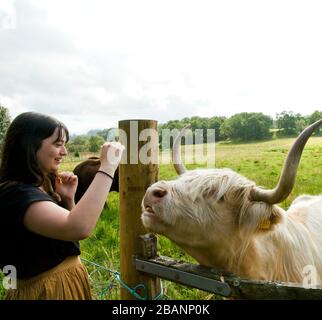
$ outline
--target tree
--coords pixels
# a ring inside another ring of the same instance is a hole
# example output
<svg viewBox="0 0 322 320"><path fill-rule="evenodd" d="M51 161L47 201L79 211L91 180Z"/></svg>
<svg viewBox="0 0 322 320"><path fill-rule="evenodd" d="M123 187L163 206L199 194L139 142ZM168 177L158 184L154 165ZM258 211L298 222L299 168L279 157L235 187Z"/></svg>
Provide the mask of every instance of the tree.
<svg viewBox="0 0 322 320"><path fill-rule="evenodd" d="M87 136L81 135L79 136L77 136L67 144L68 150L70 152L84 152L88 151L89 147L89 139Z"/></svg>
<svg viewBox="0 0 322 320"><path fill-rule="evenodd" d="M220 141L226 139L226 137L222 131L221 128L226 119L225 117L221 117L213 116L215 117L210 118L208 122L208 128L211 129L215 129L215 141Z"/></svg>
<svg viewBox="0 0 322 320"><path fill-rule="evenodd" d="M195 136L195 143L197 143L196 140L196 131L194 130L202 130L202 142L205 143L207 142L207 136L208 122L208 118L199 117L197 116L193 116L189 121L189 122L191 125L191 130L194 132Z"/></svg>
<svg viewBox="0 0 322 320"><path fill-rule="evenodd" d="M11 121L9 113L9 110L3 106L0 105L0 152L2 152L3 145L5 136L6 133Z"/></svg>
<svg viewBox="0 0 322 320"><path fill-rule="evenodd" d="M278 136L291 136L296 135L301 132L304 128L306 124L305 118L300 114L296 114L295 115L293 111L283 111L282 113L278 114L277 115L276 120L277 128L280 129Z"/></svg>
<svg viewBox="0 0 322 320"><path fill-rule="evenodd" d="M273 122L272 118L268 116L261 113L247 113L245 112L243 113L236 114L227 120L222 124L221 129L222 134L226 135L230 139L236 141L242 141L259 140L271 138L270 128L271 128Z"/></svg>
<svg viewBox="0 0 322 320"><path fill-rule="evenodd" d="M314 111L310 116L309 115L307 121L308 123L306 124L311 124L321 119L322 119L322 111L319 111L318 110ZM320 127L316 129L315 132L316 135L321 135L321 131Z"/></svg>
<svg viewBox="0 0 322 320"><path fill-rule="evenodd" d="M97 152L99 151L102 144L104 144L104 140L101 136L97 135L93 136L92 135L89 139L89 151L92 152Z"/></svg>

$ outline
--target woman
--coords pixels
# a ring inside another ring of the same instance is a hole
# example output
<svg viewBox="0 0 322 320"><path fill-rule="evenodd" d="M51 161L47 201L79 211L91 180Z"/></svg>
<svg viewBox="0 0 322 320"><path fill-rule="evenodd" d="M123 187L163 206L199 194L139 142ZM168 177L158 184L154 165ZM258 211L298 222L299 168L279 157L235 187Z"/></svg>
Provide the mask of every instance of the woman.
<svg viewBox="0 0 322 320"><path fill-rule="evenodd" d="M58 174L58 170L62 160L67 154L66 146L69 136L67 128L60 122L48 116L38 113L28 112L19 115L13 121L8 129L3 148L0 170L0 217L1 221L0 244L0 269L9 264L15 266L17 271L17 289L11 289L7 291L6 299L91 299L91 296L87 273L79 258L80 252L78 241L89 236L95 227L106 200L113 179L113 175L119 163L124 147L117 142L105 143L101 149L101 166L92 183L80 201L75 206L74 197L77 187L77 177L71 173L65 172Z"/></svg>

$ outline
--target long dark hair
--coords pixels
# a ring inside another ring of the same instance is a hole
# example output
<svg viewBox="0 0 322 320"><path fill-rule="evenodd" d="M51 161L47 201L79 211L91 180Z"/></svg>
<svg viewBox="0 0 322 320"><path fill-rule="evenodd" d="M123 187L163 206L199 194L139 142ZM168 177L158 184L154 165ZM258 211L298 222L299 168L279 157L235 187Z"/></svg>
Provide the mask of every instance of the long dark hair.
<svg viewBox="0 0 322 320"><path fill-rule="evenodd" d="M57 141L61 140L64 133L66 137L66 143L69 139L69 132L65 125L61 122L47 115L33 112L27 112L19 115L13 120L7 131L3 147L0 168L0 184L6 182L23 182L39 186L43 184L48 185L45 189L52 189L52 183L49 181L54 177L50 176L46 177L42 172L37 161L37 152L41 146L43 140L51 136L54 132L56 128L59 128L59 133ZM47 192L51 193L51 190L46 190Z"/></svg>

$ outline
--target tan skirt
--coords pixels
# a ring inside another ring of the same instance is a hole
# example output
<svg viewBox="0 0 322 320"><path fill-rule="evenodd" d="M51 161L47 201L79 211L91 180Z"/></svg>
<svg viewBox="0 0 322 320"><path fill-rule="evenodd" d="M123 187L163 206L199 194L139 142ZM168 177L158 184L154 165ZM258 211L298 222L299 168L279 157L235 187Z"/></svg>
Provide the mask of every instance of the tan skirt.
<svg viewBox="0 0 322 320"><path fill-rule="evenodd" d="M34 277L17 281L17 289L9 289L6 294L5 300L92 300L90 289L87 270L80 260L79 256L72 256L67 258L57 266L49 270Z"/></svg>

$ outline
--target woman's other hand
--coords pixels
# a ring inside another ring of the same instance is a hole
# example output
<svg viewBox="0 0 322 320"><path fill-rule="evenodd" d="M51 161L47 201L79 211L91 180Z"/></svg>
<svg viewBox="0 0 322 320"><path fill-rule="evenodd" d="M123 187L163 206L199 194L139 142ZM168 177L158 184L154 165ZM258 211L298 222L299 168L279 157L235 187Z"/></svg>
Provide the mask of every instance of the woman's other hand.
<svg viewBox="0 0 322 320"><path fill-rule="evenodd" d="M59 174L58 174L55 179L55 191L59 194L62 199L63 202L73 202L77 187L78 183L78 177L71 172L63 172Z"/></svg>

